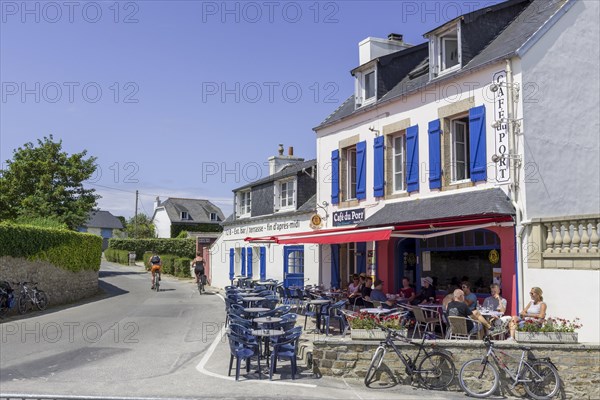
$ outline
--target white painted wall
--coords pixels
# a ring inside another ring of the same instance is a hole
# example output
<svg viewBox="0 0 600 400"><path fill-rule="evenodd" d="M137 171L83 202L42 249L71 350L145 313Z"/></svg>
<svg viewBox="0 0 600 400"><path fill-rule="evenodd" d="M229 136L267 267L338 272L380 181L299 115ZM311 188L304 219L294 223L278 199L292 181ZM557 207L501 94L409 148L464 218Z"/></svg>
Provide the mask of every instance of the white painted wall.
<svg viewBox="0 0 600 400"><path fill-rule="evenodd" d="M166 211L163 206L156 210L153 221L155 228L155 232L158 238L170 238L170 230L171 222Z"/></svg>
<svg viewBox="0 0 600 400"><path fill-rule="evenodd" d="M366 200L361 201L358 207L365 207L365 218L370 217L388 202L403 201L411 201L415 199L456 193L457 191L442 192L430 190L428 166L429 156L428 125L430 121L438 118L438 108L469 98L474 96L475 106L486 105L487 139L486 146L488 165L488 182L478 182L475 187L462 189L460 191L476 190L497 186L495 179L495 164L490 161L495 151L495 137L491 125L494 121L494 95L489 89L494 73L505 69L504 63L500 62L456 80L446 82L442 85L436 85L411 95L406 98L338 123L317 132L317 158L320 174L317 186L317 196L319 205L324 201L331 202L331 152L338 148L338 143L342 140L359 134L361 140L367 140L366 180L367 196ZM374 178L373 173L374 168L373 145L375 133L370 131L369 126L381 132L383 126L401 121L410 117L411 125L419 124L419 163L420 183L419 192L401 199L384 201L376 200L373 195ZM330 214L338 209L329 204L328 210ZM520 74L515 74L514 80L520 83ZM332 227L332 217L327 220L328 227ZM507 186L503 184L502 188L507 191Z"/></svg>
<svg viewBox="0 0 600 400"><path fill-rule="evenodd" d="M521 64L525 86L523 96L524 127L525 197L524 218L558 217L571 215L596 214L600 213L600 112L599 53L600 32L598 21L600 3L596 1L576 1L568 11L523 57ZM584 326L579 333L579 341L600 343L600 270L525 269L523 273L525 296L533 285L543 288L549 315L569 319L580 317ZM529 241L525 235L524 244Z"/></svg>
<svg viewBox="0 0 600 400"><path fill-rule="evenodd" d="M280 281L283 281L284 251L284 245L274 244L253 244L243 240L248 237L258 237L312 231L309 225L310 215L299 215L301 216L286 217L250 224L228 225L223 232L210 248L210 261L213 286L220 287L230 285L229 272L230 264L229 255L232 248L236 250L235 265L235 276L241 272L241 261L239 256L242 248L253 248L253 277L260 279L259 247L265 246L266 252L266 277ZM320 258L318 245L304 244L304 277L307 284L314 284L319 283L319 262ZM282 228L281 224L297 221L300 225L291 229ZM262 227L262 232L251 232L251 228ZM268 224L275 229L266 229ZM279 228L274 226L279 224Z"/></svg>
<svg viewBox="0 0 600 400"><path fill-rule="evenodd" d="M576 1L566 14L523 56L522 65L525 88L523 95L525 152L524 152L527 204L526 219L545 217L584 214L596 214L600 212L600 99L600 83L598 77L600 73L600 30L598 20L600 1Z"/></svg>

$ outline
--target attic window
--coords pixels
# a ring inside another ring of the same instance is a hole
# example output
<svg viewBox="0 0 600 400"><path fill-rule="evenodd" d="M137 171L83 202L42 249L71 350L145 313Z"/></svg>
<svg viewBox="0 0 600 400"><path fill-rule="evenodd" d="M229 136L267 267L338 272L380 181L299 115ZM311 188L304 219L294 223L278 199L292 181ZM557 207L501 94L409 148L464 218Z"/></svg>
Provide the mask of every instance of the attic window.
<svg viewBox="0 0 600 400"><path fill-rule="evenodd" d="M213 221L218 221L218 217L217 213L210 213L210 220Z"/></svg>
<svg viewBox="0 0 600 400"><path fill-rule="evenodd" d="M375 95L375 71L373 71L366 74L364 79L365 91L365 99L368 100L374 97Z"/></svg>
<svg viewBox="0 0 600 400"><path fill-rule="evenodd" d="M430 39L430 51L431 79L456 70L461 68L462 60L460 34L461 29L460 22L445 30L431 36Z"/></svg>
<svg viewBox="0 0 600 400"><path fill-rule="evenodd" d="M190 218L188 212L184 211L182 211L181 214L181 220L189 220Z"/></svg>
<svg viewBox="0 0 600 400"><path fill-rule="evenodd" d="M356 108L373 103L376 99L377 93L376 88L377 90L377 72L375 67L373 67L356 73L355 77L356 79L356 91L355 95L356 101Z"/></svg>

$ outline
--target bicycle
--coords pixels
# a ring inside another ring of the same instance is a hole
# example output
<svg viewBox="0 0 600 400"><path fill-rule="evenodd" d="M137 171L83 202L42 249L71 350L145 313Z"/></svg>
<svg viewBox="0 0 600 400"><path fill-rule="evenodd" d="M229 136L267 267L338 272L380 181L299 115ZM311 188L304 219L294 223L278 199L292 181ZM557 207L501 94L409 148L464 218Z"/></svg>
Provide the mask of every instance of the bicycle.
<svg viewBox="0 0 600 400"><path fill-rule="evenodd" d="M198 283L198 290L200 295L202 295L203 291L205 294L206 276L203 274L199 276Z"/></svg>
<svg viewBox="0 0 600 400"><path fill-rule="evenodd" d="M153 289L155 289L157 293L158 291L159 293L160 289L161 273L160 270L157 270L155 273L153 285Z"/></svg>
<svg viewBox="0 0 600 400"><path fill-rule="evenodd" d="M500 379L498 367L505 371L512 381L511 389L522 383L527 394L532 398L537 400L550 399L558 394L560 387L560 379L556 367L549 358L538 359L533 356L530 347L521 346L522 353L516 370L512 369L495 353L499 353L503 356L516 359L517 358L502 351L494 349L490 336L485 336L483 341L488 350L483 357L467 361L462 367L459 373L459 383L461 387L468 395L479 398L489 397L497 391Z"/></svg>
<svg viewBox="0 0 600 400"><path fill-rule="evenodd" d="M0 281L0 317L4 316L8 311L14 307L16 303L14 293L14 291L11 286L7 281Z"/></svg>
<svg viewBox="0 0 600 400"><path fill-rule="evenodd" d="M380 343L374 354L364 380L364 382L367 387L372 383L377 371L379 370L388 348L392 349L405 366L406 373L411 377L411 382L417 376L419 381L426 389L435 390L442 390L448 388L453 381L456 370L451 353L442 349L438 349L428 350L424 343L428 335L423 335L422 342L415 342L402 335L398 332L380 325L377 325L382 329L387 331L386 339ZM394 338L412 344L420 349L413 359L403 354L394 342ZM422 353L424 353L424 357L420 362L417 368L417 363Z"/></svg>
<svg viewBox="0 0 600 400"><path fill-rule="evenodd" d="M20 314L24 314L27 310L29 304L34 305L40 310L46 309L48 302L48 297L44 291L38 289L37 286L38 283L30 282L19 282L20 290L19 295L18 306L18 310ZM31 289L29 285L33 286Z"/></svg>

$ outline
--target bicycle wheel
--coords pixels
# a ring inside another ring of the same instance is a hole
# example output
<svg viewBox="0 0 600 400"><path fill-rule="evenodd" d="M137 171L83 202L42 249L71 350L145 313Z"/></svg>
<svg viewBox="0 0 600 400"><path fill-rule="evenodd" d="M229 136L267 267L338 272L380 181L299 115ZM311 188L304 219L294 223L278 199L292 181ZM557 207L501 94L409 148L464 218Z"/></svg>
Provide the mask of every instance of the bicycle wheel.
<svg viewBox="0 0 600 400"><path fill-rule="evenodd" d="M454 379L456 369L452 358L447 354L440 352L432 352L422 360L416 373L424 387L431 390L440 390L448 388Z"/></svg>
<svg viewBox="0 0 600 400"><path fill-rule="evenodd" d="M2 295L0 297L0 316L2 316L7 313L9 308L8 303L8 296Z"/></svg>
<svg viewBox="0 0 600 400"><path fill-rule="evenodd" d="M490 396L495 393L498 388L499 382L499 374L496 367L485 359L472 359L463 365L459 373L459 383L462 389L469 395L478 398L485 398Z"/></svg>
<svg viewBox="0 0 600 400"><path fill-rule="evenodd" d="M382 347L378 347L373 357L366 374L364 381L365 385L369 386L372 381L373 383L373 379L377 371L380 367L382 362L385 355L385 349Z"/></svg>
<svg viewBox="0 0 600 400"><path fill-rule="evenodd" d="M524 383L524 388L528 395L537 400L549 399L555 396L558 392L560 388L560 378L557 371L551 363L544 361L535 361L530 364L531 368L527 368L524 378L529 381Z"/></svg>
<svg viewBox="0 0 600 400"><path fill-rule="evenodd" d="M48 302L48 298L45 292L40 290L38 290L35 295L35 299L36 305L39 310L43 310L47 308Z"/></svg>
<svg viewBox="0 0 600 400"><path fill-rule="evenodd" d="M202 295L203 287L202 283L200 280L198 283L198 290L200 295Z"/></svg>
<svg viewBox="0 0 600 400"><path fill-rule="evenodd" d="M27 310L28 302L29 299L28 299L27 295L23 294L19 296L18 305L18 310L20 314L24 314Z"/></svg>
<svg viewBox="0 0 600 400"><path fill-rule="evenodd" d="M159 292L160 284L160 278L158 274L155 278L155 283L154 285L156 292Z"/></svg>

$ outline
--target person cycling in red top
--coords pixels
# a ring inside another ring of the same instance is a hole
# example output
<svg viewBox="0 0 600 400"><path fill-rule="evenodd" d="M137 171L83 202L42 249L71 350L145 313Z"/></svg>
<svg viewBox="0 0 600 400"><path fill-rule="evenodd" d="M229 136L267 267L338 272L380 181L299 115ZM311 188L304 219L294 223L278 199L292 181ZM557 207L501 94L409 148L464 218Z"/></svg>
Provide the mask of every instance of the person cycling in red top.
<svg viewBox="0 0 600 400"><path fill-rule="evenodd" d="M160 270L162 265L162 261L158 255L156 254L155 254L150 258L149 263L151 267L152 280L152 284L151 289L154 289L155 285L156 273L158 273L158 278L160 281Z"/></svg>

